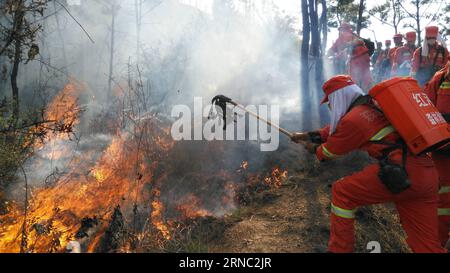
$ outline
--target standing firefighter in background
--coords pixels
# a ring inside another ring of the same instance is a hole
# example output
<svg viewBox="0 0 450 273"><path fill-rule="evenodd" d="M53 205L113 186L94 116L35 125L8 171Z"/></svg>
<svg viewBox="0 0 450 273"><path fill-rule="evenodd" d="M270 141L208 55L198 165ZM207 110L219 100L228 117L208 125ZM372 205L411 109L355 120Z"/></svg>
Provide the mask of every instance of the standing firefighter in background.
<svg viewBox="0 0 450 273"><path fill-rule="evenodd" d="M334 60L335 72L338 74L343 73L346 69L346 64L348 57L347 47L350 47L354 39L353 31L351 25L345 22L342 22L339 28L339 36L328 52L328 56L333 56Z"/></svg>
<svg viewBox="0 0 450 273"><path fill-rule="evenodd" d="M373 77L375 80L378 79L379 70L379 66L377 66L377 61L379 57L382 53L383 52L382 47L382 42L377 42L375 51L371 58L371 64L373 68L373 72L372 73Z"/></svg>
<svg viewBox="0 0 450 273"><path fill-rule="evenodd" d="M447 149L438 150L432 154L432 156L438 170L440 181L440 185L441 187L439 193L440 200L438 212L439 218L439 235L442 246L445 246L449 238L450 218L450 149L447 145ZM438 72L426 86L425 88L425 92L443 115L449 124L450 122L450 60L444 69Z"/></svg>
<svg viewBox="0 0 450 273"><path fill-rule="evenodd" d="M426 252L445 253L438 240L438 219L437 215L438 189L438 175L430 157L426 155L415 156L401 148L393 148L380 142L396 143L401 141L400 137L388 121L385 116L353 81L349 76L341 75L332 78L324 84L323 89L326 95L322 103L328 102L331 113L331 124L316 132L293 134L292 141L299 143L303 143L311 153L315 153L320 161L330 160L356 150L363 150L368 152L371 156L380 160L380 164L372 164L360 172L344 178L335 183L332 188L331 221L329 248L329 252L354 252L355 230L354 225L356 208L363 206L389 202L395 202L402 224L408 236L407 242L414 252ZM387 176L394 169L398 170L403 165L402 172L407 172L409 180L404 178L391 181L393 177Z"/></svg>
<svg viewBox="0 0 450 273"><path fill-rule="evenodd" d="M403 35L401 34L395 34L393 38L395 47L390 50L389 53L390 66L392 67L393 63L394 63L394 59L396 52L399 48L403 46Z"/></svg>
<svg viewBox="0 0 450 273"><path fill-rule="evenodd" d="M417 48L416 45L416 32L407 32L406 37L407 44L397 49L393 59L392 76L406 76L410 75L411 69L411 61L414 53Z"/></svg>
<svg viewBox="0 0 450 273"><path fill-rule="evenodd" d="M363 90L368 91L373 84L373 81L370 69L370 61L369 50L366 46L363 40L357 39L352 48L351 58L349 64L349 73L354 81L360 86Z"/></svg>
<svg viewBox="0 0 450 273"><path fill-rule="evenodd" d="M372 66L375 66L376 63L378 58L382 52L382 42L377 42L376 45L376 49L374 53L371 58L371 62Z"/></svg>
<svg viewBox="0 0 450 273"><path fill-rule="evenodd" d="M380 82L384 79L386 78L386 74L388 69L389 69L389 53L391 49L391 40L386 40L385 43L385 48L379 56L376 63L376 68L378 72L377 75L376 82Z"/></svg>
<svg viewBox="0 0 450 273"><path fill-rule="evenodd" d="M394 57L397 50L399 48L404 45L403 44L403 36L400 34L396 34L393 38L395 47L391 48L387 51L387 55L385 59L383 61L381 65L382 67L382 76L381 80L383 80L387 79L391 77L393 62L394 64Z"/></svg>
<svg viewBox="0 0 450 273"><path fill-rule="evenodd" d="M447 62L449 57L449 53L445 46L438 43L439 32L439 28L435 26L431 26L426 28L426 36L422 47L418 48L414 53L413 59L412 61L411 76L415 77L421 86L425 86L426 83L432 78L435 73L443 68Z"/></svg>

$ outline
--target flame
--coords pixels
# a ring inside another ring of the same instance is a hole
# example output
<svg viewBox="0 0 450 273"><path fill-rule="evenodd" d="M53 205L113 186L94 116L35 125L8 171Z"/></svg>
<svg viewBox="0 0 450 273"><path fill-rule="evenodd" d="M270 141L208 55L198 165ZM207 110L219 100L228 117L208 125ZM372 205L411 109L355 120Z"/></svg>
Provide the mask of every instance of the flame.
<svg viewBox="0 0 450 273"><path fill-rule="evenodd" d="M125 161L123 157L125 153L123 149L125 146L125 138L119 135L119 136L113 139L110 145L107 149L100 161L98 161L96 165L92 171L92 173L97 182L101 183L113 175L116 170L122 171L123 166L121 163Z"/></svg>
<svg viewBox="0 0 450 273"><path fill-rule="evenodd" d="M8 204L8 213L0 216L0 252L20 252L22 244L25 251L32 252L58 252L63 251L65 247L75 236L81 225L81 219L96 216L103 220L99 232L88 245L88 250L94 252L100 241L101 235L105 232L114 207L120 204L124 211L132 209L133 204L151 202L153 208L151 216L153 223L161 232L166 239L170 238L168 230L164 225L162 218L163 206L159 200L152 201L144 186L154 184L154 173L159 166L157 160L144 159L144 154L134 136L127 133L118 132L112 139L109 145L92 165L91 156L95 154L95 150L81 153L73 160L66 173L51 187L31 189L30 200L28 204L26 222L24 216L24 209L22 205L14 202ZM75 124L80 122L71 111L64 111L70 109L76 109L77 95L76 85L70 82L55 98L49 105L48 111L45 115L48 119ZM39 143L37 149L43 151L42 161L66 156L70 151L64 148L65 135L50 135L45 143ZM171 147L171 137L159 131L157 136L151 138L155 125L149 122L140 127L141 131L146 134L148 144L155 151L154 156L163 156Z"/></svg>
<svg viewBox="0 0 450 273"><path fill-rule="evenodd" d="M27 226L27 232L28 242L32 242L33 246L29 251L46 252L53 243L51 237L55 240L56 249L60 250L69 242L80 227L80 219L91 216L98 215L103 219L107 219L111 216L112 208L121 203L125 209L134 203L126 198L135 192L143 192L144 183L136 183L135 169L144 176L140 179L152 183L153 175L158 164L150 165L129 159L137 152L131 144L128 136L118 135L113 140L110 145L95 165L92 175L84 175L75 169L63 179L54 187L35 190L28 209ZM0 222L5 223L0 230L0 252L19 252L20 236L22 232L23 218L23 212L17 205L13 205L6 216L0 216ZM163 227L161 218L162 204L155 201L153 205L152 219L165 238L169 239L168 231ZM36 224L50 231L44 234L40 234L33 229ZM139 195L133 202L145 202L146 195ZM95 249L95 246L89 246L89 249Z"/></svg>
<svg viewBox="0 0 450 273"><path fill-rule="evenodd" d="M248 168L248 161L244 161L242 162L240 167L244 170L247 170Z"/></svg>
<svg viewBox="0 0 450 273"><path fill-rule="evenodd" d="M83 90L80 84L75 83L74 81L70 81L56 97L48 104L46 112L44 116L46 120L55 121L60 123L76 125L79 124L78 113L79 109L78 105L78 101L81 90Z"/></svg>
<svg viewBox="0 0 450 273"><path fill-rule="evenodd" d="M100 170L93 170L93 175L97 181L101 183L102 182L106 180L107 175L106 175Z"/></svg>
<svg viewBox="0 0 450 273"><path fill-rule="evenodd" d="M169 229L165 223L164 222L162 216L163 209L163 205L161 201L157 200L156 200L152 202L152 207L153 211L151 213L151 219L154 226L160 231L162 235L166 240L170 240L171 239L171 235L170 234Z"/></svg>
<svg viewBox="0 0 450 273"><path fill-rule="evenodd" d="M180 211L185 218L196 218L210 216L213 214L206 209L202 209L202 205L200 199L197 197L191 194L192 195L188 195L184 201L184 203L178 206L177 205L177 210Z"/></svg>
<svg viewBox="0 0 450 273"><path fill-rule="evenodd" d="M136 204L142 204L148 221L152 226L150 230L155 237L170 241L174 236L176 227L171 218L167 219L166 210L176 210L183 220L201 217L221 215L234 208L234 201L238 187L235 182L237 172L220 171L215 175L225 179L223 192L216 199L218 206L211 211L205 208L203 201L197 194L187 193L173 206L163 203L161 193L161 185L169 176L162 160L167 160L169 152L174 148L174 142L170 135L170 129L149 116L144 119L137 119L134 130L116 130L106 148L92 147L85 151L73 153L67 135L57 134L47 136L45 142L36 144L36 148L40 151L40 157L36 158L35 167L45 167L44 161L63 159L73 154L73 159L55 183L51 186L32 188L26 213L23 205L15 202L8 202L7 207L8 214L0 215L0 252L62 252L70 241L77 240L76 235L81 227L81 219L88 217L96 217L99 221L99 225L86 243L87 252L96 252L107 229L114 209L119 205L124 214L130 215ZM51 102L45 115L46 119L53 120L61 124L79 125L79 108L77 104L81 87L71 81ZM249 161L243 161L238 172L247 179L248 183L260 182L272 187L280 187L288 172L275 167L267 177L248 174ZM137 240L145 240L146 232L136 234ZM125 245L120 251L130 252L130 245Z"/></svg>
<svg viewBox="0 0 450 273"><path fill-rule="evenodd" d="M42 141L35 142L34 146L36 150L43 148L46 142L54 142L54 146L60 139L69 139L69 134L72 128L79 124L79 117L81 110L78 105L78 101L84 89L84 86L72 79L53 99L47 106L47 108L43 116L44 123L31 130L36 134L40 135L45 132L49 124L53 124L55 128L60 129L51 135L47 134L43 137ZM57 154L50 154L47 156L56 158L60 157L64 154L62 153L53 152Z"/></svg>
<svg viewBox="0 0 450 273"><path fill-rule="evenodd" d="M239 173L243 173L248 170L249 163L247 162L249 161L243 161L240 166L238 170L235 172Z"/></svg>
<svg viewBox="0 0 450 273"><path fill-rule="evenodd" d="M170 232L168 226L164 223L163 216L164 207L162 202L159 200L160 196L161 193L159 189L154 189L153 194L155 198L153 202L152 203L151 222L166 240L170 240L171 238Z"/></svg>
<svg viewBox="0 0 450 273"><path fill-rule="evenodd" d="M265 183L270 187L279 188L281 187L282 183L288 176L288 171L286 170L281 170L280 168L276 167L274 168L273 168L270 174L264 178Z"/></svg>

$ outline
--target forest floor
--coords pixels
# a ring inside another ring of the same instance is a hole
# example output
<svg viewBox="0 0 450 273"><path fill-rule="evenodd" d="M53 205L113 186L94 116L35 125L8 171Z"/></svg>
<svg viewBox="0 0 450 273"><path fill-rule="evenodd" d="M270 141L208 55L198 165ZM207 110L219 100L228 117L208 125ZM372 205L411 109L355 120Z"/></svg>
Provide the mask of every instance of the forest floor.
<svg viewBox="0 0 450 273"><path fill-rule="evenodd" d="M284 160L284 165L289 165L289 177L280 188L259 193L254 202L248 206L242 207L224 219L225 223L224 233L207 243L208 252L245 253L271 253L275 252L290 253L309 253L326 252L329 235L329 222L331 187L333 182L362 168L370 162L367 156L360 154L354 154L335 161L323 164L314 161L312 157L294 149L287 149L280 154L279 160ZM372 241L380 242L382 252L411 252L405 242L405 237L396 212L392 205L387 204L362 208L358 209L356 223L356 252L370 252L367 248L367 244Z"/></svg>

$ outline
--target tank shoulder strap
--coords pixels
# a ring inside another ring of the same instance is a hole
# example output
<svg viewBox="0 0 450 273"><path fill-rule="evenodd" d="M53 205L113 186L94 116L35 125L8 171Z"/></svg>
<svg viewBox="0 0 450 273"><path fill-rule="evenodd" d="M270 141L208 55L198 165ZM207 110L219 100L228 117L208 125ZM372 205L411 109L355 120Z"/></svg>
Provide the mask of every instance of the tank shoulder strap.
<svg viewBox="0 0 450 273"><path fill-rule="evenodd" d="M402 152L402 168L406 171L407 158L408 152L408 148L404 140L401 138L394 142L389 141L385 141L384 138L391 133L396 132L395 128L390 125L390 126L387 127L383 129L375 136L370 140L370 143L380 145L387 147L382 150L382 156L380 160L379 159L380 163L384 161L385 162L389 161L389 157L391 153L397 150L401 150ZM376 137L377 135L381 136L377 139Z"/></svg>
<svg viewBox="0 0 450 273"><path fill-rule="evenodd" d="M402 137L395 142L385 141L384 138L388 135L396 131L396 129L391 125L390 125L380 130L375 136L370 139L370 143L387 146L383 151L383 159L387 160L390 153L398 149L402 150L402 167L405 168L406 164L408 149ZM361 96L356 99L352 104L349 109L350 111L357 106L362 105L368 105L373 109L383 114L384 114L382 110L375 105L371 96L366 94L365 96Z"/></svg>
<svg viewBox="0 0 450 273"><path fill-rule="evenodd" d="M369 105L369 106L373 104L372 102L372 98L368 95L363 95L359 97L350 105L350 106L347 112L349 112L357 106L362 105Z"/></svg>
<svg viewBox="0 0 450 273"><path fill-rule="evenodd" d="M351 104L347 113L349 112L356 107L361 105L365 105L369 106L373 109L383 114L384 114L382 110L377 107L373 102L373 100L371 96L369 95L363 95L359 97Z"/></svg>

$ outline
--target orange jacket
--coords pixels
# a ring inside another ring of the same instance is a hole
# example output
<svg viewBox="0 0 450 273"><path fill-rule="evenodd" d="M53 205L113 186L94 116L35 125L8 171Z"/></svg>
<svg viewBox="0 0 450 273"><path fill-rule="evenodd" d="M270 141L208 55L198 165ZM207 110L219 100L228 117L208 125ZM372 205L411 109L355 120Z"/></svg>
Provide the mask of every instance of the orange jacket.
<svg viewBox="0 0 450 273"><path fill-rule="evenodd" d="M396 47L398 46L395 47L390 49L389 54L389 59L391 63L391 67L394 62L394 59L396 52L400 47Z"/></svg>
<svg viewBox="0 0 450 273"><path fill-rule="evenodd" d="M344 50L349 46L350 46L354 39L354 37L352 33L350 32L345 32L341 33L337 40L335 42L330 49L333 53L337 54Z"/></svg>
<svg viewBox="0 0 450 273"><path fill-rule="evenodd" d="M413 55L416 49L415 47L411 48L410 46L406 45L403 46L398 48L396 52L395 53L393 60L392 71L395 74L398 68L398 67L406 61L411 61L413 57Z"/></svg>
<svg viewBox="0 0 450 273"><path fill-rule="evenodd" d="M334 134L329 135L329 125L318 132L321 138L324 143L319 146L316 151L317 158L321 161L330 160L349 153L356 150L366 151L372 158L380 159L384 156L383 151L387 148L386 145L376 144L370 141L376 135L383 135L382 140L388 142L396 142L400 137L397 132L393 132L388 129L390 124L384 115L379 111L368 105L358 105L348 112L341 120L338 125ZM408 155L408 162L415 162L416 166L430 167L435 165L429 156L418 156ZM402 164L402 154L401 150L396 150L390 154L390 160L395 163ZM382 134L383 130L387 133Z"/></svg>
<svg viewBox="0 0 450 273"><path fill-rule="evenodd" d="M346 154L359 149L367 151L372 157L379 158L382 156L382 150L386 148L385 146L372 144L369 140L383 129L390 125L389 123L382 113L367 105L360 105L355 107L341 119L334 134L329 135L329 126L322 129L319 132L324 143L317 148L316 153L317 158L321 161L329 160ZM390 133L389 138L397 139L398 137L396 133Z"/></svg>
<svg viewBox="0 0 450 273"><path fill-rule="evenodd" d="M438 47L434 46L429 48L429 52L428 56L420 56L421 54L421 48L416 49L413 56L412 63L411 73L414 77L416 75L420 68L432 68L435 58L437 62L434 64L438 67L443 68L446 64L449 58L449 54L448 50L444 47L444 54L442 54L442 48L443 47L439 46ZM437 58L436 59L436 54L438 54Z"/></svg>
<svg viewBox="0 0 450 273"><path fill-rule="evenodd" d="M435 75L428 83L425 87L425 92L433 103L441 113L446 114L450 114L450 75L447 74L449 63L441 70L435 74Z"/></svg>
<svg viewBox="0 0 450 273"><path fill-rule="evenodd" d="M440 71L436 73L434 77L428 83L425 87L425 92L436 106L439 111L443 114L450 114L450 75L447 75L448 68L450 63L447 63L446 67ZM434 152L436 153L432 153L433 161L435 162L436 168L439 174L440 183L442 187L450 187L450 173L449 169L450 163L450 157L442 153ZM439 215L439 237L442 245L446 244L449 238L449 229L450 215L443 213L445 214ZM450 193L442 193L438 195L440 196L439 208L450 208Z"/></svg>

